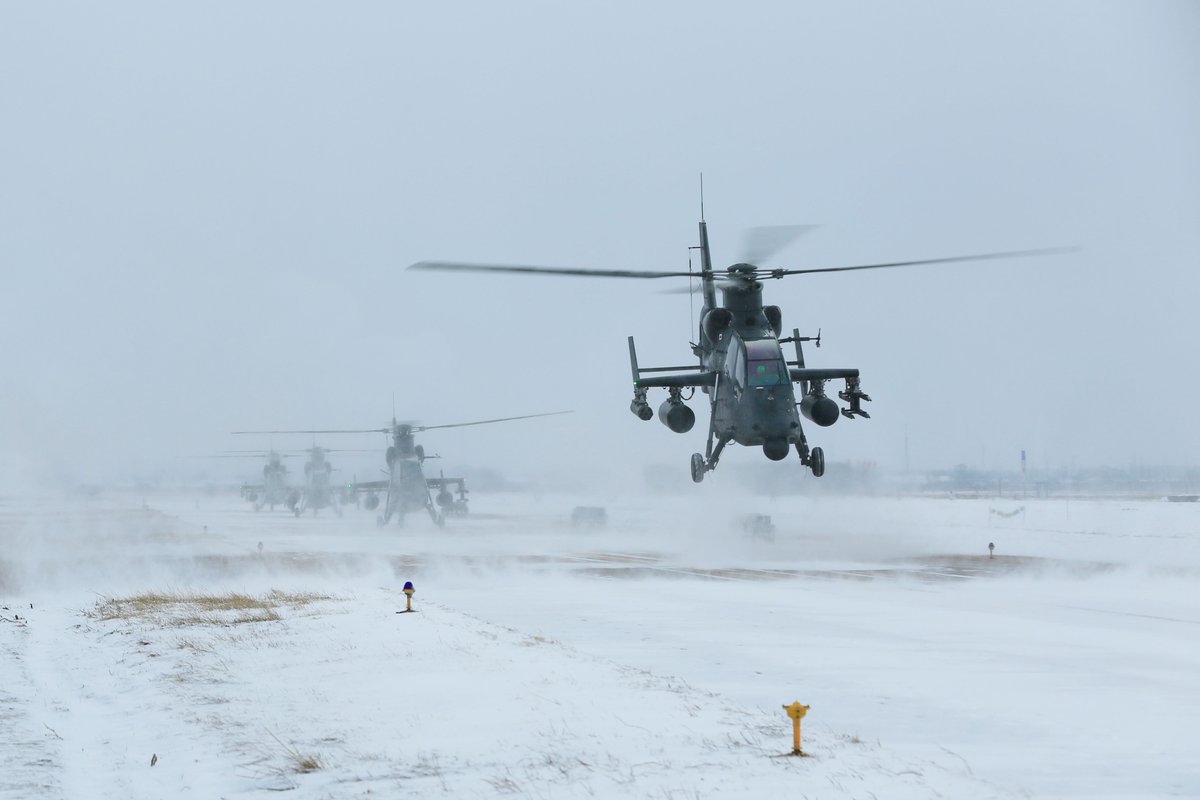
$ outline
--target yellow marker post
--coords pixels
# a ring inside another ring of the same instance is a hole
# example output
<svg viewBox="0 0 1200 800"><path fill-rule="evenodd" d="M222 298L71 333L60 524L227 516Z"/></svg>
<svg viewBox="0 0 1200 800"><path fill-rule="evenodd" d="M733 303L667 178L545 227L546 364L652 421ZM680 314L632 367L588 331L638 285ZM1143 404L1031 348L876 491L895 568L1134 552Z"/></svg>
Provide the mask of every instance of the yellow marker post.
<svg viewBox="0 0 1200 800"><path fill-rule="evenodd" d="M806 714L810 707L796 701L789 705L784 705L783 708L787 713L793 722L793 748L792 755L804 755L801 749L801 720Z"/></svg>

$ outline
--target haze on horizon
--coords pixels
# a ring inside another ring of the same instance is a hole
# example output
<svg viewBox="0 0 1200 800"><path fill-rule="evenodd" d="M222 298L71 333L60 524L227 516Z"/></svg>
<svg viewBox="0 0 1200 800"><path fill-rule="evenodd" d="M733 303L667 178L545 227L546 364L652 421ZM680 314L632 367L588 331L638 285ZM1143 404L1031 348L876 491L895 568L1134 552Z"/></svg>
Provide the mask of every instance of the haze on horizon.
<svg viewBox="0 0 1200 800"><path fill-rule="evenodd" d="M58 479L93 482L181 472L180 457L258 446L306 447L308 439L237 441L232 429L382 427L393 413L428 425L574 408L573 416L441 432L424 441L452 467L466 464L527 475L674 465L685 476L689 453L703 449L703 420L685 437L630 415L626 335L635 335L643 365L686 362L694 324L687 296L635 281L416 274L404 267L422 259L685 270L699 215L698 174L705 173L705 210L718 266L738 261L741 232L754 225L816 223L822 226L778 255L776 266L825 266L1061 245L1083 248L1070 256L793 278L767 284L766 300L782 306L785 328L825 337L810 365L860 367L873 418L810 433L831 461L873 461L890 468L928 468L962 463L1013 467L1022 448L1035 466L1197 463L1200 429L1187 412L1200 386L1195 360L1200 239L1200 5L1162 0L1144 3L748 3L466 4L417 7L388 4L5 4L0 11L0 366L0 480L15 488ZM761 452L732 448L711 480L763 459ZM375 437L321 437L329 447L379 447Z"/></svg>

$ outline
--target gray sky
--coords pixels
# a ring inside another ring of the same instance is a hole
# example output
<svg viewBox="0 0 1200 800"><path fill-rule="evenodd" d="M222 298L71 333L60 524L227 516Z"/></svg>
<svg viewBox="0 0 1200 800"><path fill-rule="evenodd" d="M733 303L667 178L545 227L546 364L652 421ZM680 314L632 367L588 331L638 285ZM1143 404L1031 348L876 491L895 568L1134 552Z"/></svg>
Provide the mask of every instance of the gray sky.
<svg viewBox="0 0 1200 800"><path fill-rule="evenodd" d="M741 231L754 224L819 223L822 227L778 256L780 266L832 265L1066 244L1084 247L1076 256L793 279L768 285L767 300L783 306L785 326L827 337L809 364L861 367L874 418L817 432L828 458L902 467L907 431L913 466L1013 466L1022 447L1037 466L1197 462L1200 432L1189 405L1200 388L1195 363L1200 256L1200 5L1194 2L800 3L304 3L0 3L0 470L8 481L125 477L175 465L174 457L255 445L225 435L236 428L384 425L395 393L400 416L433 424L573 407L575 416L429 435L425 443L453 464L530 471L685 463L704 441L701 426L684 437L631 416L625 335L636 335L643 364L685 362L692 333L687 299L643 282L406 274L404 266L426 258L681 270L696 239L698 173L705 173L706 210L717 263L737 261ZM759 451L731 450L718 474L764 460ZM322 440L334 446L375 446L371 438Z"/></svg>

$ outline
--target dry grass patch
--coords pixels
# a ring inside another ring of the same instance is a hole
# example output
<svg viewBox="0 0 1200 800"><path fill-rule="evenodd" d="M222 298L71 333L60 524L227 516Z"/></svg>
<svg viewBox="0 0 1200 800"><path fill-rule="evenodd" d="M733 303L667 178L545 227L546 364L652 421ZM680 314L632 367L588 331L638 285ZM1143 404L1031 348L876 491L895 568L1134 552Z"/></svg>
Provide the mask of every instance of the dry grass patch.
<svg viewBox="0 0 1200 800"><path fill-rule="evenodd" d="M323 768L323 764L319 756L314 754L302 754L297 752L290 754L291 769L294 773L303 774L310 773Z"/></svg>
<svg viewBox="0 0 1200 800"><path fill-rule="evenodd" d="M299 607L316 602L336 599L331 595L312 592L284 592L280 590L272 590L264 597L280 605L287 605L293 607Z"/></svg>
<svg viewBox="0 0 1200 800"><path fill-rule="evenodd" d="M254 776L273 779L282 783L279 787L269 787L274 791L282 791L296 788L297 784L291 780L291 776L311 773L326 768L323 758L319 753L303 752L296 745L285 742L272 732L268 731L268 735L277 744L277 749L267 744L259 744L259 757L252 761L241 766Z"/></svg>
<svg viewBox="0 0 1200 800"><path fill-rule="evenodd" d="M277 610L282 606L297 608L321 600L333 599L329 596L315 593L289 593L274 589L264 595L257 596L236 592L217 594L173 592L148 592L121 598L108 597L98 602L91 615L100 621L140 619L172 626L235 624L278 621L281 617Z"/></svg>

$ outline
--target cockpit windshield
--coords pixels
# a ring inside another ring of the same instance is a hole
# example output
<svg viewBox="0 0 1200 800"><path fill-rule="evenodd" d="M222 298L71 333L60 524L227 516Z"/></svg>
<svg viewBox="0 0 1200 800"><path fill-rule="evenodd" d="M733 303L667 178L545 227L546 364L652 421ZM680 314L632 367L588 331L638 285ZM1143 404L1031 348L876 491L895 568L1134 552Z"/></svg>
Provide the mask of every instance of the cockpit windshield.
<svg viewBox="0 0 1200 800"><path fill-rule="evenodd" d="M790 383L790 376L777 342L772 340L746 342L747 364L747 385L751 387L774 386Z"/></svg>

